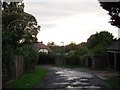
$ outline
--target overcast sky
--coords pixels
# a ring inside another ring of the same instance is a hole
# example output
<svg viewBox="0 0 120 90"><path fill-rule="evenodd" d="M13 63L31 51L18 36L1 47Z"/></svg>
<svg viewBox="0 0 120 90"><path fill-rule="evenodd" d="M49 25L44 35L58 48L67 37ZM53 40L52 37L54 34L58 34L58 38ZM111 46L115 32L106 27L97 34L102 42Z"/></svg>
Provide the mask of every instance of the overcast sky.
<svg viewBox="0 0 120 90"><path fill-rule="evenodd" d="M106 11L99 6L99 2L96 0L56 0L35 0L33 3L33 0L28 2L28 0L24 0L25 6L25 12L29 13L36 17L38 24L41 26L41 30L37 36L39 41L43 41L44 44L46 44L49 42L55 42L55 44L60 45L62 45L61 41L62 42L64 42L64 44L68 44L72 42L70 41L76 42L77 44L82 42L86 42L89 37L97 32L104 31L108 31L114 35L116 37L118 37L118 28L114 27L116 26L111 26L108 22L110 18Z"/></svg>

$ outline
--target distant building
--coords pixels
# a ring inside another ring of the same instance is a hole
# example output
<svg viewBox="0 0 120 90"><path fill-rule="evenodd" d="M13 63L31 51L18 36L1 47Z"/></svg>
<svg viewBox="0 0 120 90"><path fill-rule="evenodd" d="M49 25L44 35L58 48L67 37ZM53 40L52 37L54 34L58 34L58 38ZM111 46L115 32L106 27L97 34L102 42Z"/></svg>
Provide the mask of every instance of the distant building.
<svg viewBox="0 0 120 90"><path fill-rule="evenodd" d="M36 42L38 43L33 43L33 45L34 49L38 51L39 52L43 52L48 54L49 52L53 52L52 51L49 47L44 44L42 43L44 42Z"/></svg>

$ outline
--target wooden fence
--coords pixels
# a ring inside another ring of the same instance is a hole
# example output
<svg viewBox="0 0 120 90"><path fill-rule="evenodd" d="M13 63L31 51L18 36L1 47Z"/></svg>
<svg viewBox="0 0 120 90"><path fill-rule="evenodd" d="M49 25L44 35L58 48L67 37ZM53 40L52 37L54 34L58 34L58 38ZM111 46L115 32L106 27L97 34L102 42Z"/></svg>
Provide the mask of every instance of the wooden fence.
<svg viewBox="0 0 120 90"><path fill-rule="evenodd" d="M21 76L24 72L24 61L23 56L19 55L16 55L15 58L15 63L10 66L9 69L10 71L8 73L9 77L9 81L16 79Z"/></svg>
<svg viewBox="0 0 120 90"><path fill-rule="evenodd" d="M16 55L15 58L16 63L15 61L16 74L16 78L20 77L24 72L24 61L23 56L19 55Z"/></svg>

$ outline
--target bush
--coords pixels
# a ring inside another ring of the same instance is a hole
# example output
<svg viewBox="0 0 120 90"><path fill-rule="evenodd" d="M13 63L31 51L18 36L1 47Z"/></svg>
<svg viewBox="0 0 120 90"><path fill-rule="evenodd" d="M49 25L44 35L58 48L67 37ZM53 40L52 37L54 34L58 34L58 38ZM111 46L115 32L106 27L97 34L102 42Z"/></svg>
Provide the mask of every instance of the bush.
<svg viewBox="0 0 120 90"><path fill-rule="evenodd" d="M85 55L89 53L89 50L88 49L84 47L83 49L82 47L80 48L77 50L76 50L75 54L80 56Z"/></svg>
<svg viewBox="0 0 120 90"><path fill-rule="evenodd" d="M39 58L37 64L55 64L55 55L52 53L47 54L45 53L40 52L39 54Z"/></svg>
<svg viewBox="0 0 120 90"><path fill-rule="evenodd" d="M17 49L18 53L18 54L23 55L25 64L25 67L26 71L30 71L30 70L34 69L35 66L37 62L38 58L38 52L33 49L31 45L26 45Z"/></svg>
<svg viewBox="0 0 120 90"><path fill-rule="evenodd" d="M102 56L107 54L106 50L106 46L101 44L96 46L91 50L95 56Z"/></svg>
<svg viewBox="0 0 120 90"><path fill-rule="evenodd" d="M69 55L65 57L65 64L70 65L79 65L80 62L79 57L78 55Z"/></svg>

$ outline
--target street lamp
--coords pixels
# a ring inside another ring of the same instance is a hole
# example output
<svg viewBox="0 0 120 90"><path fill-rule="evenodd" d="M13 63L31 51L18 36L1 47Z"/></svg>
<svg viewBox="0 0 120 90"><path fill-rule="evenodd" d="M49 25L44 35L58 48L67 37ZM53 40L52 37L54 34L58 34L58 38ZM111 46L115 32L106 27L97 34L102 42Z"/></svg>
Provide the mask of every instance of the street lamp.
<svg viewBox="0 0 120 90"><path fill-rule="evenodd" d="M60 42L64 45L62 45L63 47L62 56L64 66L65 64L65 60L64 56L65 50L64 42Z"/></svg>

